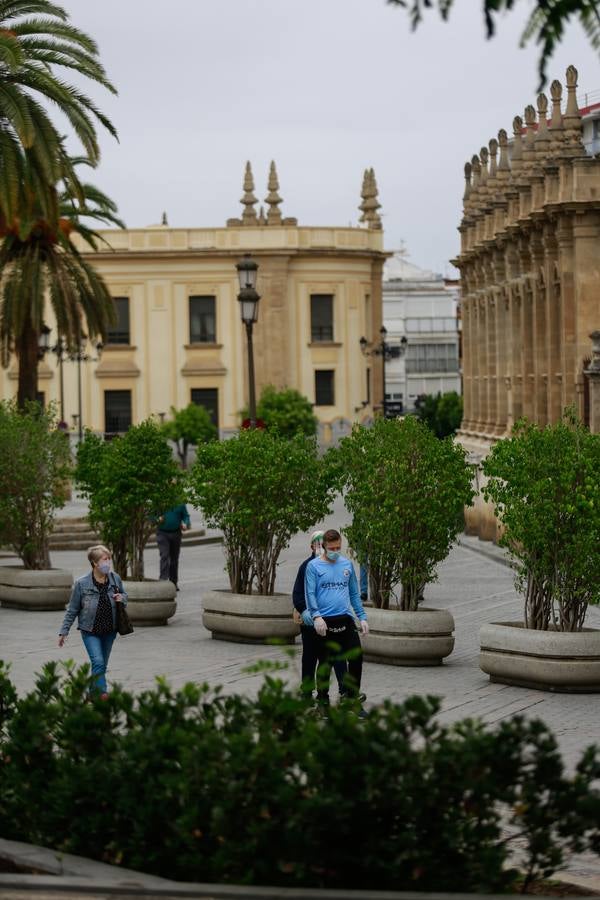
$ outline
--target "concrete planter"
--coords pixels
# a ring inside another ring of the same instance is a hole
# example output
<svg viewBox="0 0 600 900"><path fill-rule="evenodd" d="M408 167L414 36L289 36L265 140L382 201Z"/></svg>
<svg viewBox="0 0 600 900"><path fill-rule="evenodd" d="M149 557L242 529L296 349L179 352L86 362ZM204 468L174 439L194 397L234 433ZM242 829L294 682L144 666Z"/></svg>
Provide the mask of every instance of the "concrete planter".
<svg viewBox="0 0 600 900"><path fill-rule="evenodd" d="M32 570L25 569L21 566L0 566L0 603L2 607L36 611L51 611L64 610L68 602L71 593L73 582L72 572L60 569Z"/></svg>
<svg viewBox="0 0 600 900"><path fill-rule="evenodd" d="M214 639L231 641L238 643L264 644L273 638L285 643L294 643L296 637L299 633L299 627L292 620L292 605L290 595L274 594L273 596L236 594L226 590L214 590L203 593L203 625L211 632Z"/></svg>
<svg viewBox="0 0 600 900"><path fill-rule="evenodd" d="M169 580L145 580L141 582L124 582L124 586L128 596L127 612L131 621L134 626L164 626L175 613L177 605L175 600L176 590L175 585Z"/></svg>
<svg viewBox="0 0 600 900"><path fill-rule="evenodd" d="M450 654L454 647L454 619L448 610L420 609L414 612L368 608L369 635L361 637L365 660L373 662L401 666L430 666L441 665L444 658Z"/></svg>
<svg viewBox="0 0 600 900"><path fill-rule="evenodd" d="M580 632L539 631L525 628L523 623L508 622L483 625L480 632L480 667L493 682L558 692L600 692L600 630L586 629Z"/></svg>

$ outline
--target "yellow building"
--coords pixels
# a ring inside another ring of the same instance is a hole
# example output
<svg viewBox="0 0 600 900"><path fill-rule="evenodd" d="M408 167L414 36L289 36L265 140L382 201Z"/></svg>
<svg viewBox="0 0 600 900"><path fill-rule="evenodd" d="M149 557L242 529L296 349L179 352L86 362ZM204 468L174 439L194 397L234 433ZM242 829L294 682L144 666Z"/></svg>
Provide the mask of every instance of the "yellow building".
<svg viewBox="0 0 600 900"><path fill-rule="evenodd" d="M239 412L248 402L246 335L240 316L236 263L248 253L258 265L259 313L253 329L257 395L265 384L295 388L312 401L321 426L321 439L327 444L349 429L353 421L368 417L382 395L380 366L374 366L371 376L369 360L360 353L359 338L377 336L382 322L382 269L385 258L374 175L367 171L363 185L363 227L299 227L295 219L281 218L276 171L271 166L267 214L256 212L252 174L247 165L242 218L229 220L224 228L171 228L165 224L149 228L102 231L109 247L88 255L104 278L116 302L119 319L99 357L90 344L85 351L90 360L63 362L65 422L77 433L81 407L81 426L102 433L117 433L151 415L169 418L171 406L178 409L193 401L207 406L222 434L230 433L240 426ZM39 389L46 401L60 401L60 367L55 355L48 353L40 365ZM0 374L0 396L13 396L16 385L16 363Z"/></svg>

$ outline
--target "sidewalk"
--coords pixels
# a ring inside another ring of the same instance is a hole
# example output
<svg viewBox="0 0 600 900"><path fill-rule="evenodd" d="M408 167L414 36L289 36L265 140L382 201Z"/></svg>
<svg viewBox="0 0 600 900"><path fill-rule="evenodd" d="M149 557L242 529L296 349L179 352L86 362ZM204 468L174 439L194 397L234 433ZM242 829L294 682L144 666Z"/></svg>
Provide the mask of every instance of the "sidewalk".
<svg viewBox="0 0 600 900"><path fill-rule="evenodd" d="M464 535L439 570L439 581L425 589L426 606L450 609L456 621L456 648L442 668L402 668L366 663L362 685L368 696L367 706L389 699L398 702L413 694L443 695L441 722L450 723L466 717L478 717L490 725L518 714L542 718L555 733L568 768L574 767L585 746L600 742L600 720L597 696L548 693L490 683L478 667L479 627L487 621L522 619L522 602L515 593L512 572L501 549ZM263 677L247 673L246 667L259 660L282 659L282 649L214 641L202 625L202 594L208 588L228 588L222 545L211 544L182 549L177 613L167 628L138 628L134 635L116 642L108 677L136 693L153 686L156 675L164 675L175 688L190 680L221 686L225 692L255 693ZM63 650L56 645L62 613L31 613L0 608L0 658L11 663L13 680L21 694L33 688L35 675L45 661L72 658L79 664L87 660L81 640L74 628ZM308 537L296 536L282 556L276 590L290 593L299 563L308 555ZM600 889L600 860L579 858L569 870L567 878ZM81 575L89 568L84 552L53 552L52 563ZM149 549L146 553L146 576L158 578L158 551ZM292 681L299 681L300 649L297 645L290 673ZM346 514L339 503L327 524L342 525ZM600 628L600 609L590 608L587 621L590 626ZM81 515L81 502L75 499L63 514ZM195 512L191 516L194 527L202 523Z"/></svg>

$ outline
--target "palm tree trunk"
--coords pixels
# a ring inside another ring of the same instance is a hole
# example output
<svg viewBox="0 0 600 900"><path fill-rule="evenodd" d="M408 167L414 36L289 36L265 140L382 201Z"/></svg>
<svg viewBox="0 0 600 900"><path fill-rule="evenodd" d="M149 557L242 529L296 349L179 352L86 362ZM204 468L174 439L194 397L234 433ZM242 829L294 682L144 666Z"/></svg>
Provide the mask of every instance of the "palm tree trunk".
<svg viewBox="0 0 600 900"><path fill-rule="evenodd" d="M18 383L17 404L20 409L24 409L26 402L36 400L38 381L38 334L28 318L17 341L16 350L18 361Z"/></svg>

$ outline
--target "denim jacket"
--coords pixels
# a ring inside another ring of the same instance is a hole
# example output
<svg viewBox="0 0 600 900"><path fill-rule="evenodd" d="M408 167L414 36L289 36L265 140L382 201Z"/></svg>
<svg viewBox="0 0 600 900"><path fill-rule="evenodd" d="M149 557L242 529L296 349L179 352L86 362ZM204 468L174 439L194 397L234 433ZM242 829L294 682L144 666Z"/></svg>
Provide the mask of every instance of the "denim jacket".
<svg viewBox="0 0 600 900"><path fill-rule="evenodd" d="M76 617L78 617L78 630L92 631L96 615L99 598L99 592L93 581L92 572L77 579L74 585L59 635L67 635ZM121 577L112 571L109 575L109 584L108 593L111 603L114 629L116 630L116 602L113 598L115 593L121 593L125 606L127 602L127 594L124 589Z"/></svg>

